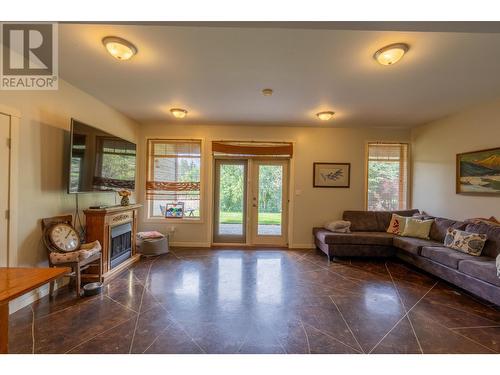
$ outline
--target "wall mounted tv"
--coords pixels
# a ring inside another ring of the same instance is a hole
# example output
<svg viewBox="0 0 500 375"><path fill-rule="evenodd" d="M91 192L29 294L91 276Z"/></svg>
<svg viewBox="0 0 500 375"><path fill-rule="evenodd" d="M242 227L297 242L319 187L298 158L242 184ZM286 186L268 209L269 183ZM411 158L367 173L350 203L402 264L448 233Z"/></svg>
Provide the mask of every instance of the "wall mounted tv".
<svg viewBox="0 0 500 375"><path fill-rule="evenodd" d="M70 144L70 161L68 189L68 193L101 192L105 192L121 190L135 190L136 148L135 144L73 119L71 123Z"/></svg>

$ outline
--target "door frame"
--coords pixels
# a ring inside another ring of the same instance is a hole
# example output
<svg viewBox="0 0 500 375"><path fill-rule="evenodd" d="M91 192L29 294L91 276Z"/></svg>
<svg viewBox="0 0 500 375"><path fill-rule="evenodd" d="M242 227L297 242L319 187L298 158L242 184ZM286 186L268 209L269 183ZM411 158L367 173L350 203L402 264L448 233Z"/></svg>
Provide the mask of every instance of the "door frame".
<svg viewBox="0 0 500 375"><path fill-rule="evenodd" d="M17 247L18 241L17 232L18 234L18 179L19 147L19 130L21 118L20 111L0 104L0 113L10 117L10 142L9 169L8 173L9 183L9 197L8 201L9 217L7 221L8 225L7 267L14 267L18 265Z"/></svg>
<svg viewBox="0 0 500 375"><path fill-rule="evenodd" d="M282 227L286 232L286 245L255 245L251 243L250 232L251 230L249 212L251 202L250 189L248 189L248 181L252 179L253 160L275 160L271 158L244 158L236 156L228 156L212 156L212 182L210 187L212 197L211 201L212 205L209 219L211 224L210 226L210 242L211 246L229 246L252 247L257 247L261 246L282 248L305 247L301 245L292 246L292 242L290 236L293 231L293 218L294 196L293 192L295 174L294 171L294 157L287 159L287 176L288 180L285 185L287 193L287 207L286 221L282 222ZM246 213L246 241L241 243L224 243L216 242L214 238L214 230L216 223L215 219L216 201L216 191L215 187L216 179L216 160L247 160L247 179L246 198L247 202ZM290 141L295 146L295 141Z"/></svg>

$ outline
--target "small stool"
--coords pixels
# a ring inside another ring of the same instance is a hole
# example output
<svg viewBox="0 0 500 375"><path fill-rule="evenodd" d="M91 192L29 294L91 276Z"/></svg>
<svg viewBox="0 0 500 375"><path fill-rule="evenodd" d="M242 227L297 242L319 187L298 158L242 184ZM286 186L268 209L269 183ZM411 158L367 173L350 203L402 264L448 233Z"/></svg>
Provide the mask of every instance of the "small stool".
<svg viewBox="0 0 500 375"><path fill-rule="evenodd" d="M138 252L144 256L154 256L169 253L168 236L165 236L157 238L148 238L142 239L138 232L137 247Z"/></svg>

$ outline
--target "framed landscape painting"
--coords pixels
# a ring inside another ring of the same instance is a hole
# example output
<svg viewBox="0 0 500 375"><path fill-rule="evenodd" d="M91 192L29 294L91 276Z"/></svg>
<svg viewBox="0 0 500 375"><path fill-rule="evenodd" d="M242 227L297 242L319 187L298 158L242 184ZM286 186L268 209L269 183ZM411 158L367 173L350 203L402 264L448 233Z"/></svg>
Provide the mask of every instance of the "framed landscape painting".
<svg viewBox="0 0 500 375"><path fill-rule="evenodd" d="M321 163L317 162L313 164L313 187L341 188L350 188L350 163Z"/></svg>
<svg viewBox="0 0 500 375"><path fill-rule="evenodd" d="M483 150L457 154L456 169L457 167L456 182L456 192L460 194L476 193L496 195L500 195L500 148Z"/></svg>

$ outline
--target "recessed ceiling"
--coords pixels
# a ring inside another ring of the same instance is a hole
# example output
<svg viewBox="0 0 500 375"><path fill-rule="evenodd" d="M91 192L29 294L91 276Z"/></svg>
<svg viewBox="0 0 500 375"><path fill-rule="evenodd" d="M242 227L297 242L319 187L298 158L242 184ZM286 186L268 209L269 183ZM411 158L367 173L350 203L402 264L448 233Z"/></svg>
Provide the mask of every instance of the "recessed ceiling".
<svg viewBox="0 0 500 375"><path fill-rule="evenodd" d="M447 32L430 32L433 25L397 23L399 31L391 31L370 21L365 27L378 30L362 30L363 23L343 23L347 30L338 29L340 24L332 23L330 28L312 24L242 24L218 25L118 24L61 24L59 28L60 70L61 77L139 122L159 121L199 124L367 127L408 127L432 121L483 101L500 97L500 75L497 70L500 59L500 33L488 32L486 24L477 24L477 33L471 25L453 27L437 24L436 29ZM111 35L124 38L138 47L138 54L128 61L118 61L107 53L101 42L102 38ZM411 48L401 61L393 66L382 66L373 59L375 50L392 43L407 43ZM186 108L190 115L181 120L172 119L169 109ZM335 111L335 116L330 122L319 121L314 114L322 111ZM273 88L273 95L266 97L260 92L267 87ZM490 23L490 28L498 28L498 23Z"/></svg>

